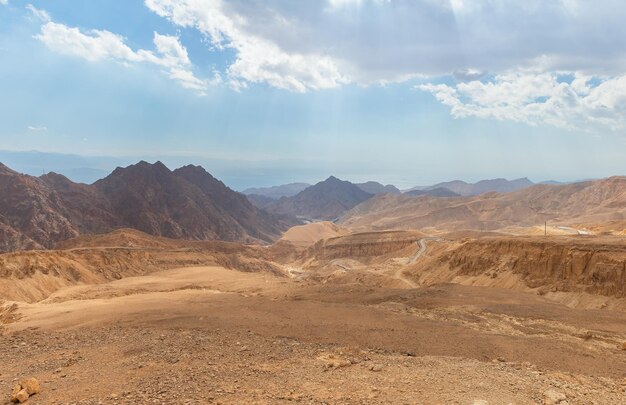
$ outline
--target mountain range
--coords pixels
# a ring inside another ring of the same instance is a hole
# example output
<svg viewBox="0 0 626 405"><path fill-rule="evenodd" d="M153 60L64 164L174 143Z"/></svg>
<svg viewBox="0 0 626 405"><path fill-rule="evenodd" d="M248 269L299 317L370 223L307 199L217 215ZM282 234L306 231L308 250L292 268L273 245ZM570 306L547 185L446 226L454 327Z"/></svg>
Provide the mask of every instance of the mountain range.
<svg viewBox="0 0 626 405"><path fill-rule="evenodd" d="M82 234L101 233L124 227L132 228L154 235L173 238L201 240L214 239L245 242L254 241L270 242L278 237L285 229L297 223L293 218L270 214L252 205L245 196L230 189L199 166L185 166L172 171L160 162L152 164L142 161L124 168L119 167L106 177L90 185L75 183L60 174L51 173L38 177L21 174L0 164L0 251L23 249L51 248L57 242Z"/></svg>
<svg viewBox="0 0 626 405"><path fill-rule="evenodd" d="M386 185L373 181L369 181L364 183L356 183L355 185L364 191L370 194L401 194L401 191L395 186L390 184Z"/></svg>
<svg viewBox="0 0 626 405"><path fill-rule="evenodd" d="M396 187L372 181L361 183L353 183L331 176L326 180L305 188L294 195L284 195L290 194L299 188L304 187L305 183L295 183L267 188L248 189L243 193L248 193L249 200L256 206L273 213L296 216L308 220L335 220L352 208L376 195L378 196L386 194L399 196L403 193ZM425 187L414 188L405 192L404 196L457 197L482 194L488 192L507 192L525 188L533 184L526 178L509 181L505 179L484 180L473 184L457 180ZM283 195L278 200L274 197L278 195Z"/></svg>
<svg viewBox="0 0 626 405"><path fill-rule="evenodd" d="M489 192L497 192L502 193L514 191L526 188L535 184L526 178L521 178L513 180L507 180L503 178L498 178L496 179L482 180L476 183L468 183L464 181L458 180L440 183L430 186L415 187L406 191L409 194L414 191L425 191L439 189L447 189L458 195L465 196L470 196L477 195Z"/></svg>
<svg viewBox="0 0 626 405"><path fill-rule="evenodd" d="M543 225L546 220L550 223L589 226L611 223L621 226L626 222L626 177L613 177L605 179L561 185L540 184L512 192L500 193L487 193L474 196L451 198L422 197L418 198L405 195L382 195L376 196L354 207L340 218L338 224L355 229L371 229L374 223L376 229L430 229L446 231L465 230L477 230L481 231L498 230L508 227L523 227Z"/></svg>
<svg viewBox="0 0 626 405"><path fill-rule="evenodd" d="M302 191L311 185L307 183L291 183L282 185L269 187L249 188L243 191L243 194L250 195L260 196L269 198L275 200L277 200L283 197L290 197L295 195Z"/></svg>
<svg viewBox="0 0 626 405"><path fill-rule="evenodd" d="M413 190L405 192L404 194L410 196L422 196L443 197L458 197L462 195L454 192L447 188L443 187L437 187L435 188L430 188L422 190Z"/></svg>

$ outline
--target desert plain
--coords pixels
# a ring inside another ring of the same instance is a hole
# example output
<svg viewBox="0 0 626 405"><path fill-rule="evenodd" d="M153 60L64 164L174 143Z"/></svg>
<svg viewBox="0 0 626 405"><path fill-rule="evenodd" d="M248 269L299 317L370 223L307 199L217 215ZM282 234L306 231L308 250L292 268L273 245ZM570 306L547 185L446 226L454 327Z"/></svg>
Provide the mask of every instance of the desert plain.
<svg viewBox="0 0 626 405"><path fill-rule="evenodd" d="M118 403L327 404L626 404L626 307L624 298L626 246L620 236L559 235L537 236L463 232L440 233L434 236L407 230L354 232L327 221L292 228L272 245L248 245L230 242L173 240L126 229L99 236L83 236L60 243L54 250L7 253L0 257L2 302L0 348L0 390L6 399L18 379L35 376L41 383L41 392L27 400L31 403L84 404Z"/></svg>

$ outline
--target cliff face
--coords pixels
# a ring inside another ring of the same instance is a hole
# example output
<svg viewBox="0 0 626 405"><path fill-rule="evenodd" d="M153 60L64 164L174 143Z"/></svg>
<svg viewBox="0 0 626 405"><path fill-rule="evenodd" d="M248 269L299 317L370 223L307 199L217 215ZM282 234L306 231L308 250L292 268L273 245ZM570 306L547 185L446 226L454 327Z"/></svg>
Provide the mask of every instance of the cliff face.
<svg viewBox="0 0 626 405"><path fill-rule="evenodd" d="M313 257L319 260L329 260L341 258L368 258L382 256L401 251L409 247L416 249L416 242L423 236L421 233L412 231L395 231L391 232L376 232L356 234L323 240L319 241L305 252L305 257Z"/></svg>
<svg viewBox="0 0 626 405"><path fill-rule="evenodd" d="M512 272L520 277L529 288L541 288L547 291L582 292L617 297L626 297L626 244L620 241L604 243L587 240L583 242L570 238L564 238L560 240L532 240L528 238L488 238L465 242L458 247L441 255L438 259L441 264L447 264L455 274L475 276L489 272L496 279L501 273Z"/></svg>
<svg viewBox="0 0 626 405"><path fill-rule="evenodd" d="M68 286L98 284L128 277L144 275L155 271L181 267L200 266L218 266L248 272L270 272L282 276L281 269L269 260L267 250L257 246L247 246L235 243L216 241L188 241L157 238L132 230L125 229L105 235L95 236L83 236L63 243L68 250L26 251L0 254L0 300L36 302L46 299L57 290Z"/></svg>

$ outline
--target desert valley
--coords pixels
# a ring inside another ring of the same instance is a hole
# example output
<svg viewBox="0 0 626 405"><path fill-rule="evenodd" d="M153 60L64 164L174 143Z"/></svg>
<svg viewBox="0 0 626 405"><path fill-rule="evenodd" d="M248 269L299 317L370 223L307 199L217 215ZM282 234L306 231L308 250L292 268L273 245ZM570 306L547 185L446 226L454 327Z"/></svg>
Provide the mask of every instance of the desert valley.
<svg viewBox="0 0 626 405"><path fill-rule="evenodd" d="M623 0L311 0L0 0L0 404L109 405L179 404L286 405L626 405L626 8Z"/></svg>
<svg viewBox="0 0 626 405"><path fill-rule="evenodd" d="M288 403L621 404L626 396L626 178L620 177L558 185L496 180L482 183L476 191L439 185L406 192L376 183L355 184L332 177L315 185L304 184L247 191L252 197L231 190L201 167L187 166L172 171L162 164L143 162L117 170L92 185L74 183L61 175L26 176L3 166L0 175L0 236L1 356L0 389L8 403L15 382L26 377L37 378L41 390L27 400L34 403Z"/></svg>

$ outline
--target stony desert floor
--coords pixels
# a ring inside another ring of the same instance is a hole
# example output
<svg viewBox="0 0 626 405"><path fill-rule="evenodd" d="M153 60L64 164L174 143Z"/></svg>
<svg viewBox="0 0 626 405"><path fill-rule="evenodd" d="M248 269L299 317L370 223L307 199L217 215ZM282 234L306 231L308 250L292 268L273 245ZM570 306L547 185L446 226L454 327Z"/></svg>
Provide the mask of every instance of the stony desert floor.
<svg viewBox="0 0 626 405"><path fill-rule="evenodd" d="M272 404L277 403L338 404L626 404L626 313L617 311L572 309L536 294L496 288L444 284L423 288L393 288L354 283L332 284L282 277L267 273L244 273L214 265L167 270L101 284L64 287L42 302L4 306L0 342L0 403L8 402L11 390L19 378L34 377L40 380L43 391L27 400L34 404L110 404L175 403Z"/></svg>

